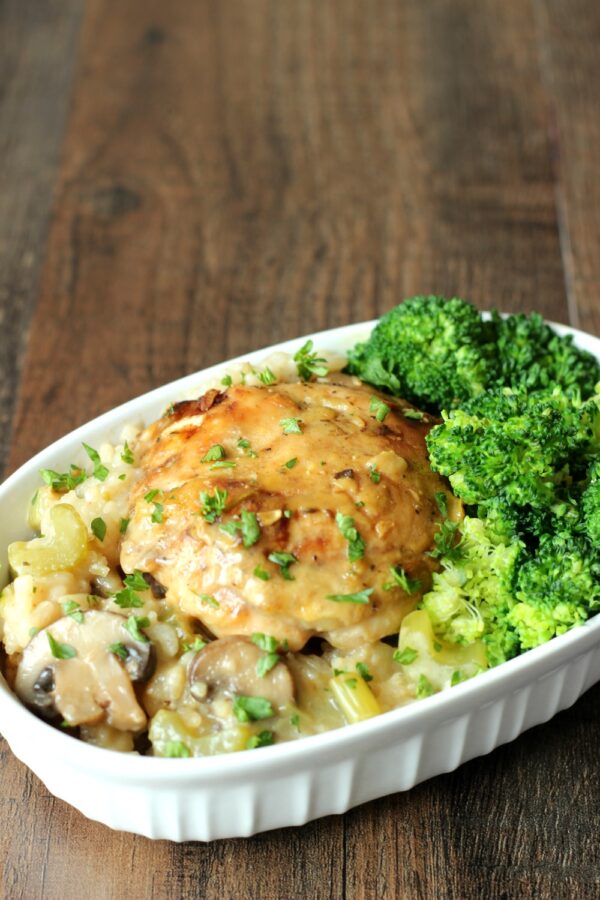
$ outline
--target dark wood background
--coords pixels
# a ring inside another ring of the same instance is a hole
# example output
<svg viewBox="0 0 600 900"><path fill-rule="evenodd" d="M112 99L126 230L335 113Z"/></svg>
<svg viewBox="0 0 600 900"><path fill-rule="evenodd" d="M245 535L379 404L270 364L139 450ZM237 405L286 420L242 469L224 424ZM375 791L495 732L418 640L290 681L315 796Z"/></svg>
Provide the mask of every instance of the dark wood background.
<svg viewBox="0 0 600 900"><path fill-rule="evenodd" d="M537 309L550 318L600 333L600 5L594 0L158 0L0 0L0 461L7 473L62 433L142 391L232 355L307 332L375 316L412 293L453 293L510 311ZM597 898L600 894L599 688L594 688L570 710L492 754L414 789L306 827L210 845L177 845L109 832L58 801L0 743L0 864L6 898L318 898Z"/></svg>

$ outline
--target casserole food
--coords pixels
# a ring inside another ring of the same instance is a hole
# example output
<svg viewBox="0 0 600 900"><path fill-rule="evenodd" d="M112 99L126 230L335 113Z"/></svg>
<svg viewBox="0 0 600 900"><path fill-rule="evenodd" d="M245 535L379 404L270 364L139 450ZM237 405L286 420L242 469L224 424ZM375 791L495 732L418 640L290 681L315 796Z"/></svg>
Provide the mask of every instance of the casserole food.
<svg viewBox="0 0 600 900"><path fill-rule="evenodd" d="M181 762L124 756L111 766L102 750L76 743L36 720L7 693L2 695L2 726L17 755L23 756L59 796L66 796L87 814L118 827L175 839L201 839L247 833L284 824L295 824L410 785L438 771L447 771L474 755L485 752L567 705L598 677L599 660L594 645L598 624L594 621L480 678L416 705L358 725L293 744L264 749L259 753ZM172 399L194 391L200 378L192 376L115 410L41 454L3 485L4 507L23 508L34 488L38 469L62 465L81 440L91 445L108 435L115 441L123 424L141 416L148 422ZM344 351L367 334L368 324L315 336L317 346ZM23 535L16 522L11 525L5 517L2 546ZM47 736L45 757L35 750L39 742L30 738L41 728ZM274 799L285 788L291 803L284 807ZM224 374L227 364L206 373L209 378ZM578 337L590 349L596 348L594 338ZM277 348L295 352L304 341ZM250 362L258 366L265 353L251 355ZM235 794L236 813L224 809ZM182 794L191 792L198 802L186 803ZM540 680L553 669L557 670L550 682ZM130 811L134 794L140 816Z"/></svg>

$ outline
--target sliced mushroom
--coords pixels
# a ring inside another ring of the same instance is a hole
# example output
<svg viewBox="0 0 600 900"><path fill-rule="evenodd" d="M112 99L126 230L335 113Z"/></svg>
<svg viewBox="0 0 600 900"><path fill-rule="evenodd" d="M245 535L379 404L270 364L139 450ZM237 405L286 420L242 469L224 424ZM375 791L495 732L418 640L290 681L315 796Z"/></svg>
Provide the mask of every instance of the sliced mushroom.
<svg viewBox="0 0 600 900"><path fill-rule="evenodd" d="M15 684L16 693L31 708L47 718L60 717L70 725L93 724L103 721L122 731L139 731L146 723L146 716L137 701L131 682L147 680L153 673L155 665L155 651L152 642L134 639L125 626L124 616L104 611L89 610L83 613L80 623L67 615L35 635L25 649L18 667Z"/></svg>
<svg viewBox="0 0 600 900"><path fill-rule="evenodd" d="M274 707L281 708L294 701L294 683L288 667L282 659L264 677L258 674L256 666L265 653L245 637L232 636L218 639L208 644L196 654L189 670L190 691L195 698L210 700L225 696L241 695L262 697L270 701Z"/></svg>

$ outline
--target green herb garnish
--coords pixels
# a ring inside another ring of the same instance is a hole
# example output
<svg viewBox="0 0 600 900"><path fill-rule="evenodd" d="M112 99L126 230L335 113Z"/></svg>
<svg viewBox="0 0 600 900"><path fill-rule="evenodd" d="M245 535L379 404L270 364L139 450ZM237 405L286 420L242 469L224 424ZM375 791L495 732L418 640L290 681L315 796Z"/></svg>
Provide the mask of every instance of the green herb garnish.
<svg viewBox="0 0 600 900"><path fill-rule="evenodd" d="M296 555L285 552L277 552L269 553L268 560L281 567L281 576L286 580L295 580L293 576L289 573L289 566L298 561Z"/></svg>
<svg viewBox="0 0 600 900"><path fill-rule="evenodd" d="M67 600L62 603L62 608L65 614L69 616L80 625L84 622L84 616L79 603L73 600Z"/></svg>
<svg viewBox="0 0 600 900"><path fill-rule="evenodd" d="M383 422L391 410L389 406L379 398L375 396L371 396L369 410L371 414L373 414L378 422Z"/></svg>
<svg viewBox="0 0 600 900"><path fill-rule="evenodd" d="M130 447L129 446L126 440L124 446L121 456L121 460L125 463L130 465L134 463L134 457Z"/></svg>
<svg viewBox="0 0 600 900"><path fill-rule="evenodd" d="M216 444L211 446L205 454L201 459L202 463L212 462L224 459L226 455L225 449L221 444Z"/></svg>
<svg viewBox="0 0 600 900"><path fill-rule="evenodd" d="M83 442L83 446L88 456L94 465L93 471L93 475L97 480L104 481L108 474L108 469L102 462L99 453L94 448Z"/></svg>
<svg viewBox="0 0 600 900"><path fill-rule="evenodd" d="M92 521L90 526L93 534L100 542L103 542L106 535L107 527L105 521L100 517L95 517Z"/></svg>
<svg viewBox="0 0 600 900"><path fill-rule="evenodd" d="M368 604L370 595L373 593L374 588L368 588L361 591L352 593L327 595L327 599L328 599L334 602L343 603Z"/></svg>
<svg viewBox="0 0 600 900"><path fill-rule="evenodd" d="M77 656L77 650L69 644L57 642L50 632L47 632L47 637L51 652L55 658L64 660L73 658Z"/></svg>
<svg viewBox="0 0 600 900"><path fill-rule="evenodd" d="M268 386L275 383L277 380L275 376L271 370L267 366L258 376L260 380L264 385Z"/></svg>
<svg viewBox="0 0 600 900"><path fill-rule="evenodd" d="M400 586L406 593L413 593L419 590L422 586L421 580L415 579L411 579L400 565L390 567L390 573L392 577L392 581L386 583L382 586L385 591L389 591Z"/></svg>
<svg viewBox="0 0 600 900"><path fill-rule="evenodd" d="M417 657L419 652L415 649L407 646L401 650L396 650L393 656L394 661L402 665L410 665Z"/></svg>
<svg viewBox="0 0 600 900"><path fill-rule="evenodd" d="M165 742L165 746L163 756L169 758L191 758L192 754L187 745L181 741L172 741L174 740Z"/></svg>
<svg viewBox="0 0 600 900"><path fill-rule="evenodd" d="M282 418L280 422L284 434L302 433L301 424L299 418Z"/></svg>
<svg viewBox="0 0 600 900"><path fill-rule="evenodd" d="M123 625L129 632L135 640L144 643L149 643L149 638L140 629L150 626L150 621L148 617L139 617L131 614Z"/></svg>
<svg viewBox="0 0 600 900"><path fill-rule="evenodd" d="M268 730L264 730L259 733L250 737L246 744L246 749L254 749L274 744L274 733Z"/></svg>
<svg viewBox="0 0 600 900"><path fill-rule="evenodd" d="M201 513L207 522L213 523L221 516L225 509L228 496L228 491L216 487L212 495L207 492L202 491L200 495Z"/></svg>
<svg viewBox="0 0 600 900"><path fill-rule="evenodd" d="M342 535L348 542L347 554L350 561L355 561L364 557L365 545L363 540L357 530L353 518L342 513L338 512L336 515L336 523Z"/></svg>
<svg viewBox="0 0 600 900"><path fill-rule="evenodd" d="M425 675L421 674L419 677L417 685L416 694L417 698L420 699L430 696L436 691L433 686L429 680Z"/></svg>
<svg viewBox="0 0 600 900"><path fill-rule="evenodd" d="M356 665L356 669L359 674L365 682L369 682L373 680L373 676L371 675L367 665L363 662L358 662Z"/></svg>
<svg viewBox="0 0 600 900"><path fill-rule="evenodd" d="M296 363L299 377L305 381L309 380L313 375L317 377L326 377L329 371L325 359L318 356L317 352L313 352L313 340L308 340L296 353L293 358Z"/></svg>
<svg viewBox="0 0 600 900"><path fill-rule="evenodd" d="M233 711L238 721L243 722L256 721L272 717L275 713L270 701L266 698L254 696L239 695L234 698L233 707Z"/></svg>

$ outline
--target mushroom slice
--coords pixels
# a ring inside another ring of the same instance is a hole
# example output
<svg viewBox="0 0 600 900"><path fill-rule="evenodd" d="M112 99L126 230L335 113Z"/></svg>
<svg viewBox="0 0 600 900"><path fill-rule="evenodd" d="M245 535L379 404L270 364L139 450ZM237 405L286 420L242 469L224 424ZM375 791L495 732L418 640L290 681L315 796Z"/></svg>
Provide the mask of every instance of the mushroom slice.
<svg viewBox="0 0 600 900"><path fill-rule="evenodd" d="M264 654L258 647L247 638L240 636L230 636L213 641L197 653L190 666L188 675L191 693L195 698L208 700L239 695L262 697L270 701L274 707L281 708L294 701L294 683L288 667L283 660L279 662L264 676L260 676L257 671L257 664Z"/></svg>
<svg viewBox="0 0 600 900"><path fill-rule="evenodd" d="M31 708L47 718L60 717L71 726L104 722L119 730L138 731L146 725L146 716L137 701L131 682L146 680L152 675L155 665L155 651L152 642L134 639L127 629L125 617L109 612L92 610L82 613L81 623L67 616L41 630L24 649L15 680L15 692Z"/></svg>

